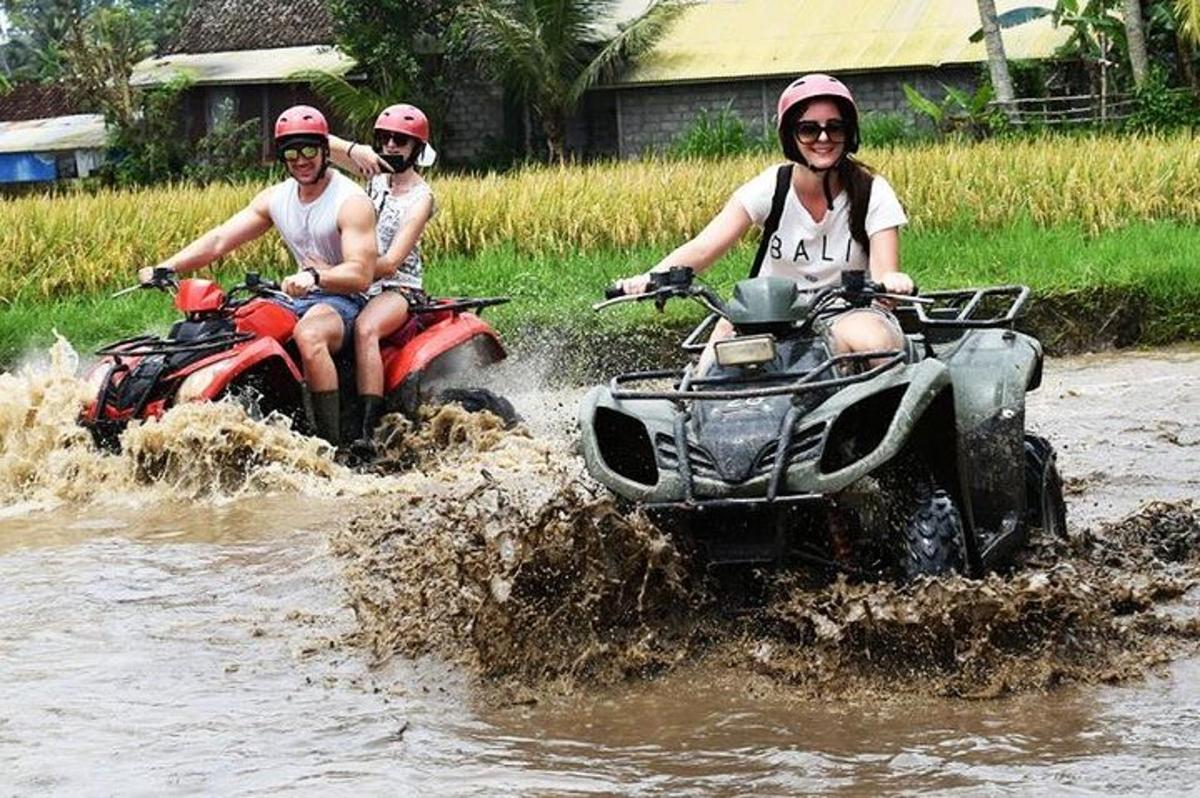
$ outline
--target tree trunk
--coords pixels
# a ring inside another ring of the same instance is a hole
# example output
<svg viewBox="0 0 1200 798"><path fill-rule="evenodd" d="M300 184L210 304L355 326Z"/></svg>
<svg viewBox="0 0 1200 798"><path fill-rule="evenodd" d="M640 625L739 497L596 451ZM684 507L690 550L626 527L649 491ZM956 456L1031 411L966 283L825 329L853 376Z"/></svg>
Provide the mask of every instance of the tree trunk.
<svg viewBox="0 0 1200 798"><path fill-rule="evenodd" d="M1149 62L1145 38L1145 28L1142 15L1141 0L1123 0L1124 12L1124 21L1130 61L1134 78L1135 86L1140 88L1146 80L1149 70Z"/></svg>
<svg viewBox="0 0 1200 798"><path fill-rule="evenodd" d="M543 128L547 141L549 161L555 164L563 164L565 160L565 121L556 117L552 112L543 117Z"/></svg>
<svg viewBox="0 0 1200 798"><path fill-rule="evenodd" d="M1014 89L1008 69L1000 27L998 22L994 0L977 0L980 18L988 59L989 72L996 99L1010 120L1015 119L1016 111L1013 101L1015 97Z"/></svg>
<svg viewBox="0 0 1200 798"><path fill-rule="evenodd" d="M1192 46L1182 31L1177 31L1175 35L1176 49L1181 71L1187 84L1193 91L1200 92L1200 82L1193 65L1193 55Z"/></svg>

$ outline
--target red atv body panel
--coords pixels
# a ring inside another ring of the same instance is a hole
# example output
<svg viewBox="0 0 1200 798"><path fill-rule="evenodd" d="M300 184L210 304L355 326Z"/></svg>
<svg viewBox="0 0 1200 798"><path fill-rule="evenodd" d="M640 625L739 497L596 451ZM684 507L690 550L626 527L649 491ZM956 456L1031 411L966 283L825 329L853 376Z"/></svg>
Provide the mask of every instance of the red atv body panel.
<svg viewBox="0 0 1200 798"><path fill-rule="evenodd" d="M501 354L504 350L495 331L473 313L444 311L423 314L409 319L403 327L380 344L384 364L385 390L390 393L400 388L412 375L424 371L436 358L477 337L482 337L490 341Z"/></svg>
<svg viewBox="0 0 1200 798"><path fill-rule="evenodd" d="M259 337L268 337L282 344L291 339L297 319L293 312L277 302L265 299L254 299L234 311L235 326L238 331L251 333Z"/></svg>
<svg viewBox="0 0 1200 798"><path fill-rule="evenodd" d="M185 314L215 312L221 309L225 301L226 295L219 285L209 280L197 278L193 278L180 281L179 288L174 301L175 307Z"/></svg>

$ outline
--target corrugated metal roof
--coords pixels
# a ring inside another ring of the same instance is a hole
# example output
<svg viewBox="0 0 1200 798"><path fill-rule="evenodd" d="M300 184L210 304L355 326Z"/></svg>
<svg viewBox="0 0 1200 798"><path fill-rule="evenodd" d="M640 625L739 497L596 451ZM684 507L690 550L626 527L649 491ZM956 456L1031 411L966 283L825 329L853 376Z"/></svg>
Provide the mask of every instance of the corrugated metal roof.
<svg viewBox="0 0 1200 798"><path fill-rule="evenodd" d="M4 122L0 122L0 153L69 151L79 149L105 148L106 144L106 130L104 116L97 114L78 114L44 119Z"/></svg>
<svg viewBox="0 0 1200 798"><path fill-rule="evenodd" d="M688 8L660 43L632 69L616 81L619 85L729 79L777 75L796 75L812 71L859 71L981 62L987 60L983 42L972 44L967 38L981 26L975 0L707 0ZM1007 57L1014 59L1049 57L1067 38L1067 29L1055 29L1048 17L1003 31ZM998 13L1030 3L1026 0L996 0Z"/></svg>
<svg viewBox="0 0 1200 798"><path fill-rule="evenodd" d="M135 66L131 79L131 84L142 86L164 84L180 73L186 73L199 85L270 83L287 82L291 75L301 70L321 70L337 74L346 74L356 62L336 48L321 45L267 49L188 54L175 54L143 60Z"/></svg>

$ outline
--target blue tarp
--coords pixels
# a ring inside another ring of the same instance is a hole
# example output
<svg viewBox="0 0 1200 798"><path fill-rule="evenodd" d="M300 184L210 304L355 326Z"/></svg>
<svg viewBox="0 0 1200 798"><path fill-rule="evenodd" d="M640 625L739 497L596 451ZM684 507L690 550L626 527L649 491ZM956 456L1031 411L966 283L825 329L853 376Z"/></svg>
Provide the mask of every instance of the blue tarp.
<svg viewBox="0 0 1200 798"><path fill-rule="evenodd" d="M58 177L54 155L30 153L0 153L0 183L34 182L41 181L53 181Z"/></svg>

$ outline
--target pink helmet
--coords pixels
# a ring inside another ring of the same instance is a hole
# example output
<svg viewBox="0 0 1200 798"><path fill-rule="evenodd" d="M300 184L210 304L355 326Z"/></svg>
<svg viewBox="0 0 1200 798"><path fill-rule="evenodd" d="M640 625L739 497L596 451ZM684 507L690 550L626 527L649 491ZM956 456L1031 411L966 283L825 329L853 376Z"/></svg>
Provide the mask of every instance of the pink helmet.
<svg viewBox="0 0 1200 798"><path fill-rule="evenodd" d="M849 88L837 78L824 74L816 73L802 76L791 83L780 95L777 110L778 135L785 155L791 160L805 164L791 132L796 116L811 101L818 98L828 98L838 104L848 128L848 133L845 146L845 154L857 152L859 141L858 109Z"/></svg>
<svg viewBox="0 0 1200 798"><path fill-rule="evenodd" d="M389 106L380 113L374 125L374 130L382 130L405 134L427 144L430 136L430 128L428 118L420 109L410 104L401 103Z"/></svg>
<svg viewBox="0 0 1200 798"><path fill-rule="evenodd" d="M277 119L274 130L274 137L277 142L282 138L294 136L328 137L330 131L328 123L324 115L318 109L305 105L298 105L286 109Z"/></svg>

